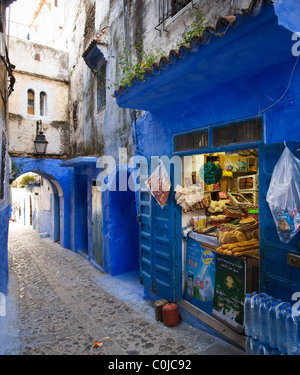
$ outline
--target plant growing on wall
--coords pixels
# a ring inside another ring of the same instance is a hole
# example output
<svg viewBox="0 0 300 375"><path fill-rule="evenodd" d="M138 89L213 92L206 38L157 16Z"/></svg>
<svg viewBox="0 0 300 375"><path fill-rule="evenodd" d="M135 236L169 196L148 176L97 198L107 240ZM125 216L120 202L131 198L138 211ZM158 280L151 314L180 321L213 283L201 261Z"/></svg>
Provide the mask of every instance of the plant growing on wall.
<svg viewBox="0 0 300 375"><path fill-rule="evenodd" d="M193 37L201 35L205 29L206 25L205 23L205 19L202 15L202 11L193 8L189 10L192 17L193 17L193 21L189 27L188 28L187 32L182 36L182 40L177 42L179 47L180 46L189 43L190 43Z"/></svg>
<svg viewBox="0 0 300 375"><path fill-rule="evenodd" d="M130 50L126 45L124 40L122 44L122 49L118 59L117 66L120 73L120 77L119 81L116 85L124 85L128 84L130 87L132 79L136 77L143 81L146 73L147 69L151 68L153 63L160 60L160 58L164 56L165 52L161 48L153 46L151 48L149 51L144 51L141 44L135 45L134 48L137 58L135 59L131 59L131 54Z"/></svg>
<svg viewBox="0 0 300 375"><path fill-rule="evenodd" d="M10 181L12 181L18 176L22 173L23 168L24 164L21 160L21 162L17 164L15 160L13 159L11 159L11 166Z"/></svg>

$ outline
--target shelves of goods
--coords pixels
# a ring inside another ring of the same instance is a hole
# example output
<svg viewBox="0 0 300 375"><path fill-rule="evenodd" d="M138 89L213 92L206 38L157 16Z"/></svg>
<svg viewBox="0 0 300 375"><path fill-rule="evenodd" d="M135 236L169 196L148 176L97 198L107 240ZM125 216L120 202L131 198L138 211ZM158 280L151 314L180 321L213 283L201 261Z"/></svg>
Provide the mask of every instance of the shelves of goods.
<svg viewBox="0 0 300 375"><path fill-rule="evenodd" d="M257 207L238 207L228 205L221 201L215 201L211 200L209 207L206 208L205 215L198 216L194 216L191 218L192 226L192 230L197 233L215 237L221 246L215 246L214 251L221 254L241 257L259 259L259 223L256 215Z"/></svg>

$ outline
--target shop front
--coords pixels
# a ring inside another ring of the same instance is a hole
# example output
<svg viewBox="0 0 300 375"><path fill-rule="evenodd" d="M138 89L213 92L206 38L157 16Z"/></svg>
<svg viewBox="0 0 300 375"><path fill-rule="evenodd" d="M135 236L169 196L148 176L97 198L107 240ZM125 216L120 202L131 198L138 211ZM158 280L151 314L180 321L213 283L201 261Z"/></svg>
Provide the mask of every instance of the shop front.
<svg viewBox="0 0 300 375"><path fill-rule="evenodd" d="M183 271L184 275L183 298L208 314L228 325L237 332L243 332L243 305L245 293L251 293L259 290L259 157L257 148L183 156L183 186L177 186L175 197L176 201L182 208L182 226L185 239L182 244L183 250ZM223 135L225 130L222 128Z"/></svg>
<svg viewBox="0 0 300 375"><path fill-rule="evenodd" d="M148 111L135 124L140 154L152 164L147 165L143 175L138 202L139 209L140 279L145 288L160 298L181 302L185 301L203 313L205 321L221 322L238 334L243 335L244 297L247 292L263 292L286 301L292 301L293 294L300 291L299 234L295 234L288 242L282 242L267 200L267 195L275 167L286 147L299 159L300 140L299 123L299 91L300 75L298 61L292 53L292 38L297 23L293 15L289 20L283 4L258 2L254 12L236 18L237 23L222 37L208 29L204 39L193 40L189 46L181 47L179 51L171 51L168 64L142 82L136 82L130 87L115 93L118 106ZM169 178L167 199L161 205L160 196L150 191L148 178L162 163L165 167Z"/></svg>

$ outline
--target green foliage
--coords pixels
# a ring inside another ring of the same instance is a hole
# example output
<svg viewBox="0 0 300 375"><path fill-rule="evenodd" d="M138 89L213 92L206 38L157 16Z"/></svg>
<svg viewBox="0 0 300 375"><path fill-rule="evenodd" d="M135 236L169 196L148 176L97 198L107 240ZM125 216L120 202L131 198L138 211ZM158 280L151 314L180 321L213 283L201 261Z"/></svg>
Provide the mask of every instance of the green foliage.
<svg viewBox="0 0 300 375"><path fill-rule="evenodd" d="M20 180L20 184L21 186L25 186L28 185L36 180L36 176L34 175L27 174L23 176Z"/></svg>
<svg viewBox="0 0 300 375"><path fill-rule="evenodd" d="M197 10L193 8L189 10L193 19L193 21L189 27L189 28L185 35L182 36L182 40L178 42L178 46L184 45L185 44L190 43L193 37L201 35L205 29L205 19L202 15L202 11L201 10Z"/></svg>
<svg viewBox="0 0 300 375"><path fill-rule="evenodd" d="M16 177L21 174L21 173L23 169L24 164L21 160L21 162L17 164L15 160L13 159L11 159L11 164L12 162L11 167L12 171L11 174L13 178Z"/></svg>
<svg viewBox="0 0 300 375"><path fill-rule="evenodd" d="M130 87L132 79L136 77L143 81L146 73L147 69L151 68L152 64L160 60L165 54L163 50L159 48L154 46L148 51L143 50L142 44L137 45L133 46L136 53L137 59L131 59L131 54L129 49L126 45L124 40L122 44L122 49L118 59L117 66L120 73L120 77L118 85L124 85L128 84Z"/></svg>

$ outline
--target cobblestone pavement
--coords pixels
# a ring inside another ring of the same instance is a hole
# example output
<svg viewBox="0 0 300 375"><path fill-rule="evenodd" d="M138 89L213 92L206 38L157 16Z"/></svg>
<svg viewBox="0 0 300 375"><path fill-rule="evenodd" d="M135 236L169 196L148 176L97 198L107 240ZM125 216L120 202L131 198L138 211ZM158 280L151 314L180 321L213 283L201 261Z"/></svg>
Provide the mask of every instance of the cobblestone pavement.
<svg viewBox="0 0 300 375"><path fill-rule="evenodd" d="M176 327L169 328L156 321L153 302L143 299L143 286L137 285L134 291L124 277L121 281L94 268L86 258L69 250L62 248L59 244L51 242L49 238L40 238L37 232L12 222L10 226L9 243L10 291L7 297L8 307L6 317L0 317L0 328L6 327L0 335L0 354L45 355L63 354L110 355L159 355L227 354L235 355L244 353L230 344L192 327L183 322ZM101 347L93 348L94 340L104 342Z"/></svg>

